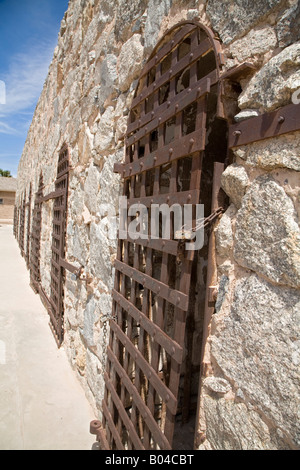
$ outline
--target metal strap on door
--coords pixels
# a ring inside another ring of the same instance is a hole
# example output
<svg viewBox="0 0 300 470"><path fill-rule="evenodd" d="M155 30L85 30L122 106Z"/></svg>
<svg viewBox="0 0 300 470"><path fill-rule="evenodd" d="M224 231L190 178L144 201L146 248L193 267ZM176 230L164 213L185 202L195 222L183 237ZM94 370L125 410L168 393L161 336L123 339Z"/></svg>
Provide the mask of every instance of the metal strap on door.
<svg viewBox="0 0 300 470"><path fill-rule="evenodd" d="M172 239L133 239L119 240L113 296L113 319L110 323L110 337L107 352L107 365L104 373L105 385L102 426L99 422L92 423L92 431L97 434L103 449L171 449L177 408L180 373L184 352L185 327L188 308L193 252L183 251L178 261L178 253L182 244L174 238L174 226ZM219 83L220 48L211 31L192 23L184 23L170 31L160 48L151 56L142 73L130 114L126 139L126 162L115 167L124 179L124 194L128 199L128 206L138 202L151 210L151 204L199 204L202 158L206 137L206 110L207 96L212 85Z"/></svg>

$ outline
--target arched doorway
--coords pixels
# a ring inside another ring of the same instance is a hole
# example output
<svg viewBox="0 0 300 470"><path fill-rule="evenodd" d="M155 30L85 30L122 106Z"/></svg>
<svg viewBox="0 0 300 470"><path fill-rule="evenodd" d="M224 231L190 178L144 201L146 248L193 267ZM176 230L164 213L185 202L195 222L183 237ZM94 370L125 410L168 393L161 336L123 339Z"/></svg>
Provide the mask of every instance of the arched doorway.
<svg viewBox="0 0 300 470"><path fill-rule="evenodd" d="M195 415L201 354L201 339L203 331L209 251L208 235L201 250L186 250L185 240L176 239L174 217L171 221L171 239L162 238L161 229L158 238L152 238L149 232L145 237L134 238L129 234L119 240L113 296L113 319L110 325L110 339L107 351L107 367L105 373L105 391L102 428L99 434L103 448L116 449L173 449L177 421L188 422L190 416ZM147 208L150 220L154 205L190 205L205 204L205 217L211 214L212 200L215 162L225 162L227 146L226 137L227 124L223 117L220 87L220 68L222 61L220 45L208 28L192 22L183 22L169 31L150 57L142 72L129 116L126 140L126 162L117 168L124 180L124 194L129 206L136 204ZM135 219L134 215L127 218L127 226Z"/></svg>

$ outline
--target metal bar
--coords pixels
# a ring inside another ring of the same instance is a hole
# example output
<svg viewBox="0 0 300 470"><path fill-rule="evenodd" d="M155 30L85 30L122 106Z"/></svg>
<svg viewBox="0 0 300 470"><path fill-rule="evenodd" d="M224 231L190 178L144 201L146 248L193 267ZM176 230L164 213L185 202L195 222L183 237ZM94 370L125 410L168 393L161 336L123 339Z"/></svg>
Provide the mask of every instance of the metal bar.
<svg viewBox="0 0 300 470"><path fill-rule="evenodd" d="M124 450L124 446L123 445L119 434L116 428L111 416L108 408L104 400L102 403L103 412L106 419L114 440L115 440L116 446L118 450Z"/></svg>
<svg viewBox="0 0 300 470"><path fill-rule="evenodd" d="M78 267L70 263L64 259L62 258L60 258L60 266L64 269L68 270L69 271L73 274L78 274L79 271L81 267Z"/></svg>
<svg viewBox="0 0 300 470"><path fill-rule="evenodd" d="M141 158L134 162L123 165L121 173L123 178L128 178L143 172L184 157L205 149L205 131L201 128L196 131L176 140L165 146L156 150L145 157Z"/></svg>
<svg viewBox="0 0 300 470"><path fill-rule="evenodd" d="M131 284L130 300L132 304L136 301L136 297L138 292L138 284L132 277ZM134 329L134 319L132 315L127 316L127 336L131 339L133 335ZM133 400L131 410L131 420L135 428L138 429L137 415L137 411L135 402ZM134 258L133 265L134 269L139 269L139 264L140 246L135 244L134 249ZM140 389L140 372L138 363L135 359L134 365L135 367L135 385L138 390ZM125 360L124 362L125 370L128 370L130 363L130 354L127 347L125 345ZM130 446L130 440L129 443Z"/></svg>
<svg viewBox="0 0 300 470"><path fill-rule="evenodd" d="M115 260L115 268L127 276L133 279L137 282L141 284L146 288L152 291L160 297L164 298L167 301L185 311L188 309L188 295L177 290L171 289L168 285L153 278L137 270L118 260Z"/></svg>
<svg viewBox="0 0 300 470"><path fill-rule="evenodd" d="M164 326L164 313L165 301L163 298L159 298L158 302L156 315L155 322L161 330ZM155 342L152 346L152 352L151 365L154 369L154 370L158 371L161 349L160 344ZM148 396L147 404L152 413L154 414L155 404L156 398L157 388L150 384ZM162 282L167 283L169 278L169 273L167 264L168 258L168 254L163 254L160 278ZM150 438L149 434L146 434L145 439L149 446ZM175 409L174 409L173 413L176 414L177 408L177 404ZM171 446L171 442L168 438L168 436L166 437ZM162 402L162 409L166 405Z"/></svg>
<svg viewBox="0 0 300 470"><path fill-rule="evenodd" d="M165 239L155 239L151 238L143 239L145 238L132 239L128 233L127 237L127 241L133 243L135 243L148 248L151 249L164 252L177 256L178 252L178 248L179 242L177 241Z"/></svg>
<svg viewBox="0 0 300 470"><path fill-rule="evenodd" d="M182 312L180 308L176 306L174 314L175 319L174 332L174 340L180 344L184 344L185 333L186 323L186 312ZM180 278L178 281L178 287L181 291L189 293L190 286L191 272L192 262L185 259L182 261L181 274ZM177 395L178 394L180 377L180 365L171 357L170 375L169 382L169 387L171 391ZM171 443L173 439L175 420L176 413L172 414L168 408L166 414L165 435Z"/></svg>
<svg viewBox="0 0 300 470"><path fill-rule="evenodd" d="M41 197L39 201L37 202L47 202L48 200L55 199L61 197L65 195L65 190L63 189L58 189L54 191L45 196Z"/></svg>
<svg viewBox="0 0 300 470"><path fill-rule="evenodd" d="M174 341L158 326L152 321L143 313L138 309L129 301L114 289L113 288L112 294L115 301L134 318L147 333L152 337L155 342L159 343L159 345L165 349L167 353L175 359L178 363L182 363L183 353L183 348Z"/></svg>
<svg viewBox="0 0 300 470"><path fill-rule="evenodd" d="M128 137L126 142L126 146L134 145L137 141L145 136L145 132L148 134L152 132L159 126L164 124L171 118L182 112L186 108L197 100L202 98L210 92L211 84L211 80L206 77L205 78L197 82L187 89L183 97L181 92L179 95L180 101L176 96L172 98L171 102L168 107L164 112L159 113L159 116L151 120L148 124L146 130L144 126L139 126L140 130L130 137Z"/></svg>
<svg viewBox="0 0 300 470"><path fill-rule="evenodd" d="M195 204L199 203L200 191L195 189L193 190L162 194L141 198L143 197L131 199L127 201L129 206L132 206L134 204L139 205L139 204L149 208L151 205L158 204L156 205L168 204L170 207L174 204L178 204L182 205L187 204Z"/></svg>
<svg viewBox="0 0 300 470"><path fill-rule="evenodd" d="M190 66L195 62L202 56L211 50L213 46L209 38L207 38L198 45L195 49L191 50L191 53L183 57L172 69L168 71L164 74L151 86L146 89L145 92L135 98L132 103L132 107L134 108L140 104L144 100L161 87L174 78L182 71L183 71Z"/></svg>
<svg viewBox="0 0 300 470"><path fill-rule="evenodd" d="M146 64L141 73L141 78L152 69L156 65L166 56L187 36L196 28L196 24L188 24L179 30L174 37L172 41L169 42L158 51L152 59Z"/></svg>
<svg viewBox="0 0 300 470"><path fill-rule="evenodd" d="M282 135L288 133L300 130L300 104L290 104L275 111L251 118L229 127L229 140L228 144L229 148L239 147L237 146L247 145L254 142Z"/></svg>
<svg viewBox="0 0 300 470"><path fill-rule="evenodd" d="M162 116L171 106L174 110L178 103L178 106L182 105L184 109L189 103L189 95L192 94L199 93L199 97L206 93L207 87L215 85L218 81L218 74L215 69L206 76L198 81L192 86L181 91L172 101L172 103L167 102L169 101L164 102L156 108L155 113L154 119L156 120L156 116L160 117L161 114ZM153 120L153 112L151 111L141 118L129 124L128 123L127 136L130 137L132 133L143 127L149 123Z"/></svg>
<svg viewBox="0 0 300 470"><path fill-rule="evenodd" d="M122 367L117 358L112 351L109 346L107 351L109 360L113 363L115 368L117 372L129 393L133 398L136 403L145 422L152 434L153 439L157 442L162 450L169 450L172 448L159 427L158 427L153 415L148 408L127 374Z"/></svg>
<svg viewBox="0 0 300 470"><path fill-rule="evenodd" d="M124 424L130 434L131 438L136 450L145 450L144 446L143 446L129 417L125 409L123 404L119 398L114 386L107 373L105 371L104 375L104 379L113 400L116 406Z"/></svg>
<svg viewBox="0 0 300 470"><path fill-rule="evenodd" d="M171 412L176 413L177 407L177 400L173 394L166 385L162 382L157 373L149 364L127 336L117 324L111 321L111 328L117 336L120 341L128 352L135 360L140 368L141 368L151 384L153 385L162 398L166 403Z"/></svg>

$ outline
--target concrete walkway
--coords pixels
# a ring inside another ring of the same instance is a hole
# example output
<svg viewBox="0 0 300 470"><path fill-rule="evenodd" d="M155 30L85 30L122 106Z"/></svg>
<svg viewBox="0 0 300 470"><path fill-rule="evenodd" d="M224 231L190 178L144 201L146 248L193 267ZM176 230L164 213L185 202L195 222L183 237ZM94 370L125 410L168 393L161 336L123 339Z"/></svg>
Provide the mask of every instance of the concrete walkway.
<svg viewBox="0 0 300 470"><path fill-rule="evenodd" d="M48 315L38 296L34 294L29 285L29 275L12 232L12 226L2 225L0 229L0 450L91 450L96 438L89 434L89 423L95 417L82 389L68 361L64 349L58 350L48 324Z"/></svg>

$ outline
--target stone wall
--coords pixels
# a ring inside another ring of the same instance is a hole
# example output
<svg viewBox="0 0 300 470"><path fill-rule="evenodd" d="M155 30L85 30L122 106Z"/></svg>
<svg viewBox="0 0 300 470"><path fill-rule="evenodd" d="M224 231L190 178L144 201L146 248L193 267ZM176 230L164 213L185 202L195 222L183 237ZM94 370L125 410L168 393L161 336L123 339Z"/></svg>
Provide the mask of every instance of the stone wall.
<svg viewBox="0 0 300 470"><path fill-rule="evenodd" d="M13 220L14 214L15 193L0 191L0 199L2 199L4 204L0 204L0 219L3 219L11 221Z"/></svg>
<svg viewBox="0 0 300 470"><path fill-rule="evenodd" d="M104 385L102 376L107 320L111 313L111 292L114 276L113 264L116 254L116 241L109 236L109 203L117 208L121 188L119 176L113 173L114 163L122 161L124 154L124 137L130 106L141 70L155 46L169 28L184 20L197 20L213 29L222 41L226 60L224 71L246 61L257 67L253 75L241 81L238 119L273 110L291 102L292 93L299 87L299 4L293 0L267 0L251 2L244 0L137 0L70 0L69 7L62 22L57 45L25 145L18 172L18 201L31 180L34 194L38 187L39 174L43 171L44 195L54 190L59 151L65 142L70 147L71 163L67 231L67 260L84 266L85 280L76 280L67 272L65 291L65 350L97 414L101 412ZM232 202L216 229L219 292L207 347L211 367L201 389L201 417L198 432L202 439L201 449L266 449L298 447L296 410L299 390L299 332L296 318L299 313L300 268L299 263L299 132L241 147L232 154L232 163L223 174L222 185ZM41 267L43 288L49 293L50 285L49 265L51 256L52 202L46 202L43 208Z"/></svg>

